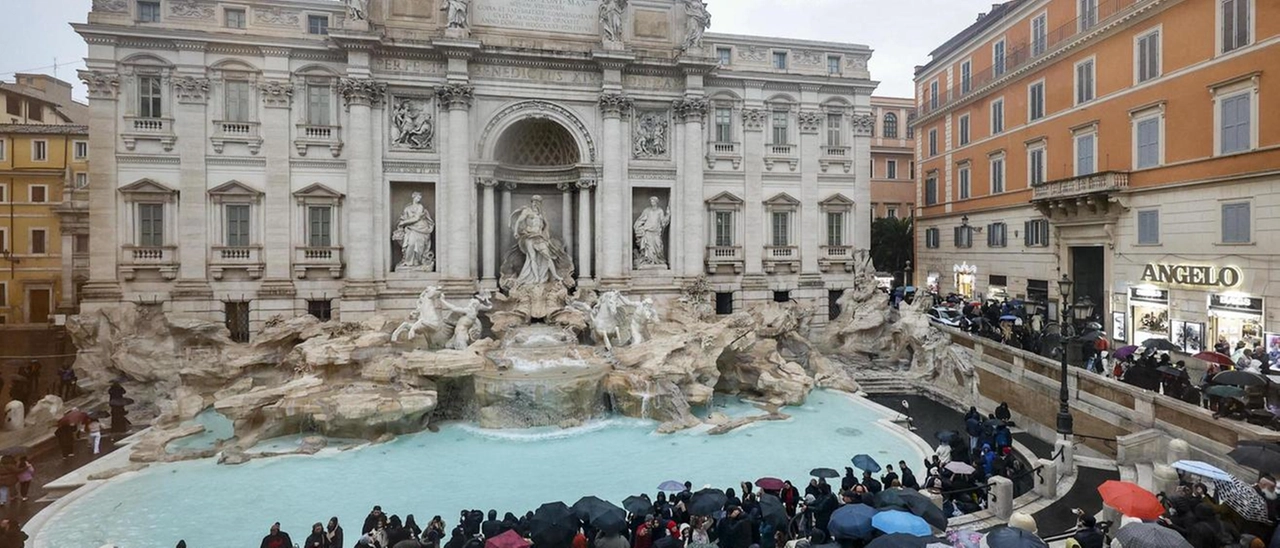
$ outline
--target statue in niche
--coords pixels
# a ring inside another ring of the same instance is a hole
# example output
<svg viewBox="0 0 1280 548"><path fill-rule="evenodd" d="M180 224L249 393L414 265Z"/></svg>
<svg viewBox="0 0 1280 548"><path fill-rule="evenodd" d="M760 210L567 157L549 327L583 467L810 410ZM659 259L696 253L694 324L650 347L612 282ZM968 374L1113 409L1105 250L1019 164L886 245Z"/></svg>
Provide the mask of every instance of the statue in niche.
<svg viewBox="0 0 1280 548"><path fill-rule="evenodd" d="M459 350L464 350L481 335L482 326L479 320L479 313L494 309L488 291L483 291L473 295L466 306L456 306L444 299L442 295L437 295L437 302L444 308L461 316L454 323L454 329L452 338L446 345L446 349Z"/></svg>
<svg viewBox="0 0 1280 548"><path fill-rule="evenodd" d="M465 29L469 28L468 19L469 0L444 0L444 5L441 10L446 12L447 23L447 28L454 29Z"/></svg>
<svg viewBox="0 0 1280 548"><path fill-rule="evenodd" d="M666 114L661 112L648 112L641 115L636 125L633 147L633 153L636 158L647 158L664 157L667 153L667 146L668 120Z"/></svg>
<svg viewBox="0 0 1280 548"><path fill-rule="evenodd" d="M557 282L567 286L573 286L572 278L573 264L560 242L552 237L542 208L543 198L535 195L528 205L517 210L511 214L510 228L517 244L508 252L503 264L502 273L504 288L541 285L550 282Z"/></svg>
<svg viewBox="0 0 1280 548"><path fill-rule="evenodd" d="M437 286L431 286L424 290L420 295L416 303L416 308L410 315L407 321L401 323L394 331L391 336L391 342L398 342L402 334L408 333L407 340L412 340L417 337L420 330L426 330L428 334L439 331L444 328L444 323L440 308L440 302L442 298L442 289Z"/></svg>
<svg viewBox="0 0 1280 548"><path fill-rule="evenodd" d="M413 192L410 204L405 206L393 232L392 239L400 243L402 254L401 259L395 271L430 271L434 269L434 254L432 250L431 237L434 231L435 223L423 204L421 192Z"/></svg>
<svg viewBox="0 0 1280 548"><path fill-rule="evenodd" d="M392 115L392 123L394 135L392 143L395 147L407 148L415 150L426 150L432 147L434 132L433 118L428 111L426 101L409 99L398 100Z"/></svg>
<svg viewBox="0 0 1280 548"><path fill-rule="evenodd" d="M667 266L665 255L664 233L670 224L671 216L669 208L665 210L660 207L660 201L658 197L650 197L650 204L639 216L634 223L633 228L635 245L633 261L637 267L663 267Z"/></svg>
<svg viewBox="0 0 1280 548"><path fill-rule="evenodd" d="M701 0L685 0L685 5L687 18L686 23L686 34L682 50L701 48L705 31L711 25L711 17L707 9L706 3Z"/></svg>
<svg viewBox="0 0 1280 548"><path fill-rule="evenodd" d="M602 36L604 43L615 43L623 41L622 29L623 21L623 15L626 5L626 0L601 0L599 12Z"/></svg>
<svg viewBox="0 0 1280 548"><path fill-rule="evenodd" d="M343 0L347 10L347 15L348 19L359 21L363 21L368 19L369 0Z"/></svg>

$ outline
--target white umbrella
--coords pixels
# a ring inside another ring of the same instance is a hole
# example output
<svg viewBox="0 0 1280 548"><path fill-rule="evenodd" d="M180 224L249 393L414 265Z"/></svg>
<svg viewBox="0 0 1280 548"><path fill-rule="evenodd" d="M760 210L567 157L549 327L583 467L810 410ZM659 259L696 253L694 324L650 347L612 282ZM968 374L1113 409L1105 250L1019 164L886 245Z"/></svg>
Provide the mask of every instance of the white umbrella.
<svg viewBox="0 0 1280 548"><path fill-rule="evenodd" d="M1235 478L1219 468L1204 462L1187 460L1179 460L1172 464L1172 468L1194 474L1214 480L1226 481L1230 481Z"/></svg>
<svg viewBox="0 0 1280 548"><path fill-rule="evenodd" d="M948 463L944 468L958 474L973 474L976 470L973 466L959 461L953 461Z"/></svg>

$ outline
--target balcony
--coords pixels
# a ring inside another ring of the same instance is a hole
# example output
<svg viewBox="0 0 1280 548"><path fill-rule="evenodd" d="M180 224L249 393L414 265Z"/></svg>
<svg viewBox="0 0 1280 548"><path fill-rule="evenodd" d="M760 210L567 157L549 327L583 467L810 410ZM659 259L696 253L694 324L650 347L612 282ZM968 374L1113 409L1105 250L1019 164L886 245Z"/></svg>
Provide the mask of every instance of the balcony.
<svg viewBox="0 0 1280 548"><path fill-rule="evenodd" d="M854 257L854 251L852 246L837 245L835 246L820 246L820 252L819 267L824 272L829 272L833 267L842 266L846 272L853 272L855 264Z"/></svg>
<svg viewBox="0 0 1280 548"><path fill-rule="evenodd" d="M1128 172L1106 171L1083 176L1052 181L1033 186L1032 202L1040 212L1051 219L1064 220L1082 215L1106 215L1113 209L1112 205L1111 194L1128 190Z"/></svg>
<svg viewBox="0 0 1280 548"><path fill-rule="evenodd" d="M137 142L141 140L154 140L160 142L165 152L171 152L176 141L176 136L173 130L173 122L172 118L126 117L121 136L126 149L130 151L135 150Z"/></svg>
<svg viewBox="0 0 1280 548"><path fill-rule="evenodd" d="M765 166L767 170L772 171L775 165L780 162L787 163L792 171L797 171L799 159L796 153L797 146L788 144L765 144Z"/></svg>
<svg viewBox="0 0 1280 548"><path fill-rule="evenodd" d="M295 277L299 279L306 279L310 270L327 270L330 278L337 279L343 276L344 266L341 247L295 247L295 253L293 267Z"/></svg>
<svg viewBox="0 0 1280 548"><path fill-rule="evenodd" d="M216 153L222 154L226 143L239 143L247 146L251 154L257 155L260 150L263 140L260 136L259 123L244 121L214 121L214 134L210 139Z"/></svg>
<svg viewBox="0 0 1280 548"><path fill-rule="evenodd" d="M735 142L714 142L710 144L707 159L708 169L713 169L718 161L723 160L731 161L734 170L740 169L742 161L742 148L741 143Z"/></svg>
<svg viewBox="0 0 1280 548"><path fill-rule="evenodd" d="M707 246L706 261L707 273L713 275L717 273L721 267L731 268L734 274L741 274L744 266L744 256L743 249L739 246Z"/></svg>
<svg viewBox="0 0 1280 548"><path fill-rule="evenodd" d="M120 275L127 281L135 280L137 272L144 271L156 271L166 280L172 280L177 277L179 265L176 255L176 246L139 246L127 245L122 248L123 252L119 266Z"/></svg>
<svg viewBox="0 0 1280 548"><path fill-rule="evenodd" d="M216 246L212 248L213 254L210 261L210 274L216 280L221 280L226 270L245 270L251 279L261 278L265 267L261 246Z"/></svg>
<svg viewBox="0 0 1280 548"><path fill-rule="evenodd" d="M783 273L789 268L791 273L795 273L799 271L800 267L800 254L798 248L794 246L765 246L764 269L767 274Z"/></svg>
<svg viewBox="0 0 1280 548"><path fill-rule="evenodd" d="M841 165L846 174L851 172L853 165L853 159L851 147L845 146L836 146L829 145L821 147L821 155L819 161L821 172L826 173L832 165Z"/></svg>
<svg viewBox="0 0 1280 548"><path fill-rule="evenodd" d="M341 139L341 128L338 126L322 125L298 124L294 143L299 156L306 156L309 146L318 146L327 147L334 158L338 157L341 153L344 144Z"/></svg>

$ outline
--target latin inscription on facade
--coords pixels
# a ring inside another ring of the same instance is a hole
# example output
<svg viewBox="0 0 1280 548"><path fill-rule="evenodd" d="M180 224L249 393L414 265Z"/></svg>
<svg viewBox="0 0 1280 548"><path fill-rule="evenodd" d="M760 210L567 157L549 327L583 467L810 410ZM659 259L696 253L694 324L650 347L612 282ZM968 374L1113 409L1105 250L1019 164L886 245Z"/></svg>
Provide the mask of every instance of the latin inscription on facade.
<svg viewBox="0 0 1280 548"><path fill-rule="evenodd" d="M560 33L594 35L598 33L598 0L475 0L473 9L473 24L478 26Z"/></svg>
<svg viewBox="0 0 1280 548"><path fill-rule="evenodd" d="M524 67L489 65L472 65L472 75L478 78L513 80L528 80L540 82L566 84L599 85L602 81L602 76L598 73L570 71Z"/></svg>
<svg viewBox="0 0 1280 548"><path fill-rule="evenodd" d="M434 75L443 74L443 65L439 62L409 59L381 58L375 58L373 62L373 71L381 73L391 73L411 75Z"/></svg>

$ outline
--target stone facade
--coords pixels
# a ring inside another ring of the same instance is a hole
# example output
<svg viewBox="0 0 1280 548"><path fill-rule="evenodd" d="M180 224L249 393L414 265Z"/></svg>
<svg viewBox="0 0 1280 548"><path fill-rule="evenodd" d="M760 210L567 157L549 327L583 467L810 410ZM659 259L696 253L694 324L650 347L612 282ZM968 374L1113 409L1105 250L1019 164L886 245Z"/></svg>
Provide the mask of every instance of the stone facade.
<svg viewBox="0 0 1280 548"><path fill-rule="evenodd" d="M124 3L97 2L86 24L74 25L90 47L83 79L89 87L93 250L85 294L89 307L129 301L228 322L234 337L247 337L272 316L308 313L354 321L385 311L409 311L422 287L439 284L452 297L498 286L499 269L515 240L509 228L511 215L540 195L549 231L574 261L577 290L604 288L667 299L703 275L720 295L722 312L751 302L790 298L825 307L831 292L851 286L854 252L869 246L870 50L866 46L705 33L706 9L698 2L597 3L538 0L453 0L441 12L417 0L373 0L351 10L334 1L266 1L169 5L151 22ZM662 237L662 264L654 264L651 236L645 264L637 265L635 222L654 197L671 218Z"/></svg>

